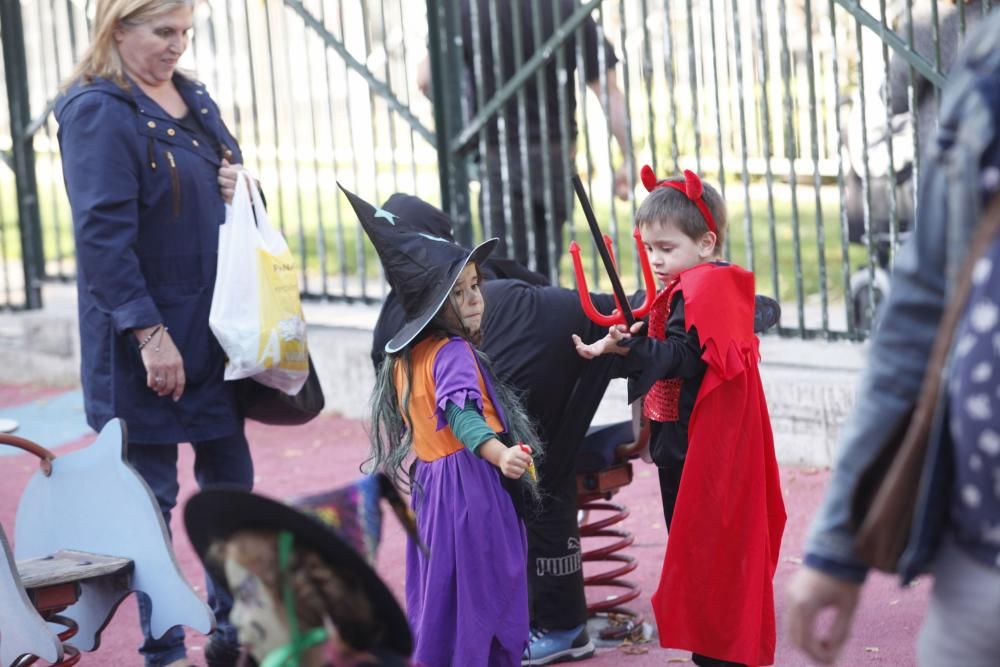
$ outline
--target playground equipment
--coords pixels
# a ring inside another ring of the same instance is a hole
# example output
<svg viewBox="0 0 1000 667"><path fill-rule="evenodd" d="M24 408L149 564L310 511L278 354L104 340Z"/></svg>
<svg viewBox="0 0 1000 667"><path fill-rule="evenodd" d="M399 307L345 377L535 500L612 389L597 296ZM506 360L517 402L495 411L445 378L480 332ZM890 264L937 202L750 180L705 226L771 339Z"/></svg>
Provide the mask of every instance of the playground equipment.
<svg viewBox="0 0 1000 667"><path fill-rule="evenodd" d="M590 592L617 589L619 593L598 598L592 594L588 596L587 610L590 616L605 615L609 617L609 624L600 634L601 639L623 639L641 631L643 619L639 613L624 606L639 596L641 591L638 585L623 578L638 567L638 559L622 552L634 543L634 535L618 525L630 515L626 506L611 501L612 496L633 480L632 459L637 458L648 442L648 428L636 429L631 421L592 428L585 437L577 457L577 489L582 558L585 568L595 571L584 575L584 585ZM586 547L599 539L603 543L597 547Z"/></svg>
<svg viewBox="0 0 1000 667"><path fill-rule="evenodd" d="M116 419L109 422L90 446L59 457L35 442L7 434L0 434L0 443L28 451L40 459L40 469L31 478L17 506L13 552L0 525L0 663L0 667L26 667L41 659L62 667L78 664L82 653L99 649L100 635L123 599L131 592L144 592L152 602L151 632L158 637L175 625L186 625L205 634L214 629L213 613L189 586L175 560L169 534L152 492L135 470L126 463L126 429L124 421ZM66 628L57 633L50 624Z"/></svg>

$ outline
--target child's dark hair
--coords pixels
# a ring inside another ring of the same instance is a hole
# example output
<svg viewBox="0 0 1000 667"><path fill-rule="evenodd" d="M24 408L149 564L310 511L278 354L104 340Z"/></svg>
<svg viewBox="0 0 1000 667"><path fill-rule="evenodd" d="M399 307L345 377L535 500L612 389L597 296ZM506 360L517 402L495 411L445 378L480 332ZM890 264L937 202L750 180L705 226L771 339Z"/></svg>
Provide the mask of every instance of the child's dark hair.
<svg viewBox="0 0 1000 667"><path fill-rule="evenodd" d="M710 229L700 210L687 196L684 192L670 187L658 187L649 193L639 208L636 215L636 226L640 229L651 225L667 223L673 225L692 240L698 240ZM727 218L725 201L715 188L706 182L702 181L703 188L702 199L711 213L717 229L716 254L721 252L727 229ZM683 184L684 177L666 179Z"/></svg>

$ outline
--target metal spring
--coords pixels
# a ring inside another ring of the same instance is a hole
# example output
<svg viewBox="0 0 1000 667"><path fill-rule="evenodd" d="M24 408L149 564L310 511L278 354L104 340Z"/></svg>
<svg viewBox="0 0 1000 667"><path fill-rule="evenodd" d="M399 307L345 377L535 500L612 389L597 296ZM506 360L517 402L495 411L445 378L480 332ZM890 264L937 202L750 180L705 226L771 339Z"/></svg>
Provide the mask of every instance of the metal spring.
<svg viewBox="0 0 1000 667"><path fill-rule="evenodd" d="M620 552L633 544L634 536L629 531L610 527L625 520L631 514L624 505L603 501L591 501L580 505L579 510L585 513L579 527L581 539L589 537L618 538L612 542L601 547L582 551L582 562L614 562L622 565L584 577L584 586L623 589L622 593L606 599L587 603L587 615L605 614L610 617L617 615L625 617L624 622L613 623L600 632L600 638L606 640L623 639L641 631L643 619L640 613L622 606L640 596L640 589L637 584L620 578L638 568L638 561L632 556ZM597 521L589 521L590 512L612 512L609 516Z"/></svg>
<svg viewBox="0 0 1000 667"><path fill-rule="evenodd" d="M66 629L56 635L63 644L63 659L50 665L50 667L70 667L77 664L81 659L81 652L75 647L65 644L65 641L76 635L78 631L78 624L71 618L55 614L44 618L48 622L64 626ZM29 667L39 660L38 656L27 655L14 662L12 667Z"/></svg>

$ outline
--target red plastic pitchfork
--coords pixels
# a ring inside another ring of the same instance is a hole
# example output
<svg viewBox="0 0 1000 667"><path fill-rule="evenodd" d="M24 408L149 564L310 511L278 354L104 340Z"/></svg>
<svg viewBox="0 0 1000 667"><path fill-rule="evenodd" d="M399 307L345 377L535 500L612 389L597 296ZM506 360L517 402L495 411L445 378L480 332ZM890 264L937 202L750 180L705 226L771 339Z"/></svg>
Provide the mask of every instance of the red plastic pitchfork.
<svg viewBox="0 0 1000 667"><path fill-rule="evenodd" d="M577 286L582 307L587 317L597 324L604 327L621 324L631 327L637 318L642 318L647 314L656 294L656 284L638 228L635 228L633 232L646 289L645 299L641 307L633 311L622 286L613 253L611 237L601 233L596 217L579 175L575 175L572 179L574 189L582 207L613 289L617 309L610 315L604 315L597 310L591 299L580 255L580 247L575 240L570 244L569 251L572 256Z"/></svg>

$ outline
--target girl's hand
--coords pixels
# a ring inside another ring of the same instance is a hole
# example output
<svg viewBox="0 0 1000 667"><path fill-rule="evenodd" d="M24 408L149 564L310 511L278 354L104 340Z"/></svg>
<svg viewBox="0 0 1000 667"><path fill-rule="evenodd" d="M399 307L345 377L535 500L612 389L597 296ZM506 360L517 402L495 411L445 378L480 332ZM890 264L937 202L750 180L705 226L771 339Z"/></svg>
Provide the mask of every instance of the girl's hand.
<svg viewBox="0 0 1000 667"><path fill-rule="evenodd" d="M504 451L500 455L497 465L503 475L511 479L518 479L522 477L532 463L532 459L530 454L525 452L519 447L504 447Z"/></svg>
<svg viewBox="0 0 1000 667"><path fill-rule="evenodd" d="M498 467L503 475L512 479L518 479L525 473L532 462L531 454L522 451L520 447L513 447L509 448L500 441L494 438L480 445L478 451L479 456Z"/></svg>
<svg viewBox="0 0 1000 667"><path fill-rule="evenodd" d="M244 170L244 164L230 164L227 159L223 159L218 174L218 182L221 194L224 200L227 204L232 202L239 172Z"/></svg>
<svg viewBox="0 0 1000 667"><path fill-rule="evenodd" d="M146 385L161 397L170 395L176 403L184 393L186 381L182 357L165 327L160 327L140 352L143 363L147 373ZM149 327L142 329L134 329L133 333L140 342L156 327Z"/></svg>

